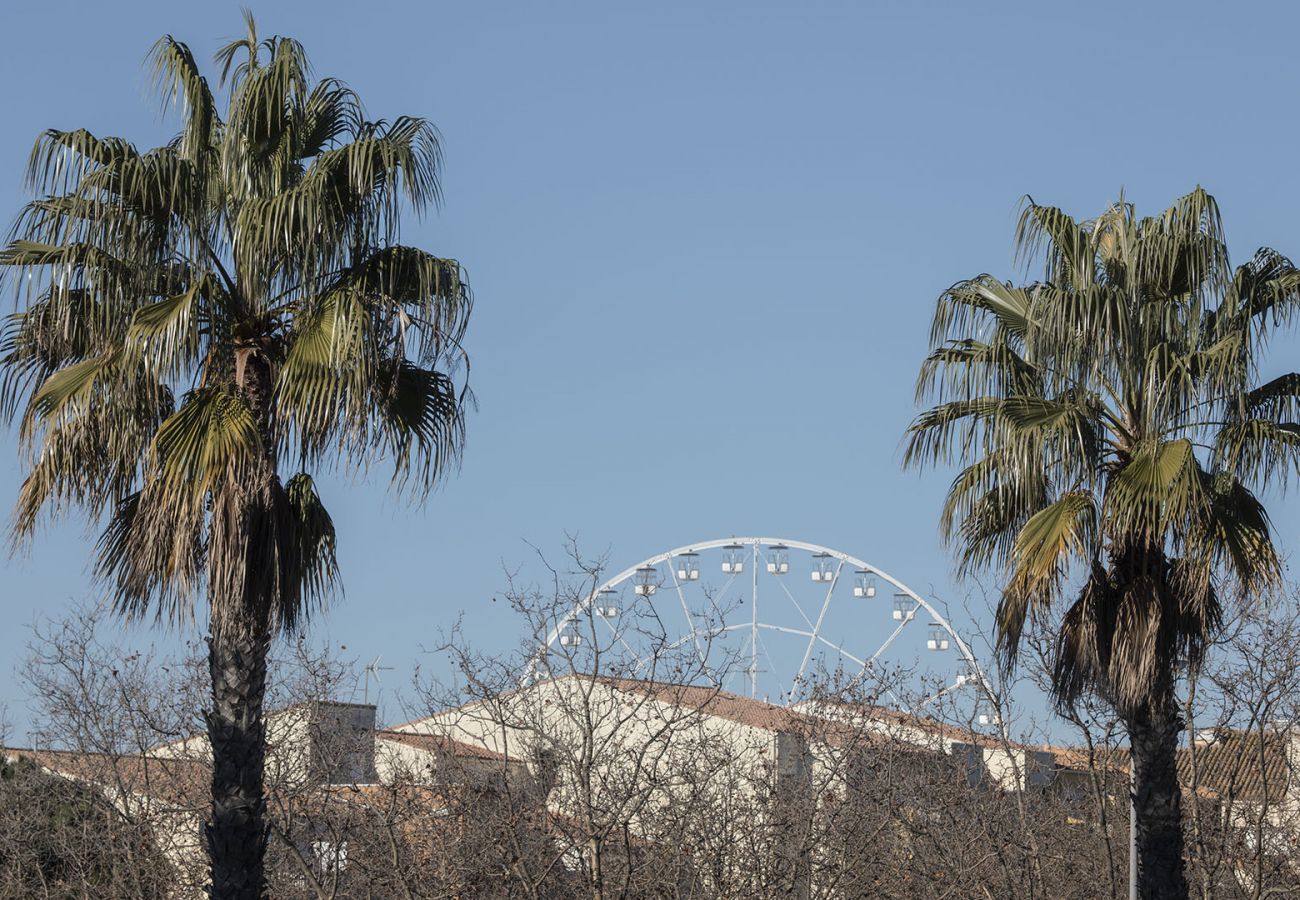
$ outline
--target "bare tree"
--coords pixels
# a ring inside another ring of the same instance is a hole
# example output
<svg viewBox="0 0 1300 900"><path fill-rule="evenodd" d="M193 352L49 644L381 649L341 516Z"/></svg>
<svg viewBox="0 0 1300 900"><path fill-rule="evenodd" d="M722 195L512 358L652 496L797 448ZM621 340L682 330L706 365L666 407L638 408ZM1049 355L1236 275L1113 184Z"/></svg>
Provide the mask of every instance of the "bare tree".
<svg viewBox="0 0 1300 900"><path fill-rule="evenodd" d="M784 708L728 693L719 686L730 661L707 627L693 641L667 634L648 603L619 609L616 625L582 602L600 581L600 567L574 554L544 587L512 585L506 596L528 635L516 654L480 654L454 632L441 648L458 669L455 685L420 680L410 704L421 717L392 731L375 725L373 706L346 702L356 671L329 648L282 644L272 660L267 736L268 888L276 898L740 898L1118 898L1127 894L1128 761L1119 724L1104 706L1080 699L1062 711L1069 747L1030 740L1042 726L1009 699L1048 677L1047 654L1033 654L1043 633L1027 632L1020 682L987 685L992 727L980 727L947 696L931 696L925 714L883 705L885 696L899 696L907 673L815 673L798 702ZM207 885L201 836L209 762L199 711L204 694L201 651L172 660L105 640L95 610L81 610L67 621L38 624L24 675L37 717L30 748L6 748L0 763L0 896L200 897ZM1190 739L1177 758L1188 810L1188 877L1199 897L1266 898L1296 893L1300 744L1296 741L1300 622L1294 605L1251 612L1227 630L1211 665L1185 685ZM537 651L557 628L574 639Z"/></svg>

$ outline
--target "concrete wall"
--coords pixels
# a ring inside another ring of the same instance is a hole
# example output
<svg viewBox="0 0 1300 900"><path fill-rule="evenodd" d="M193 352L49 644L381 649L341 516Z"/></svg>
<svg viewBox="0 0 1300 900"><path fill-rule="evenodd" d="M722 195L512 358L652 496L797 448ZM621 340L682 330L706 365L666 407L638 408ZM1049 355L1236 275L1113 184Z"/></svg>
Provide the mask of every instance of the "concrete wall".
<svg viewBox="0 0 1300 900"><path fill-rule="evenodd" d="M274 783L291 786L315 783L373 783L376 779L374 759L375 706L366 704L351 704L328 701L310 701L268 714L266 719L267 741L266 778ZM188 759L207 763L211 761L211 748L206 734L198 734L185 739L153 748L146 754L154 757Z"/></svg>

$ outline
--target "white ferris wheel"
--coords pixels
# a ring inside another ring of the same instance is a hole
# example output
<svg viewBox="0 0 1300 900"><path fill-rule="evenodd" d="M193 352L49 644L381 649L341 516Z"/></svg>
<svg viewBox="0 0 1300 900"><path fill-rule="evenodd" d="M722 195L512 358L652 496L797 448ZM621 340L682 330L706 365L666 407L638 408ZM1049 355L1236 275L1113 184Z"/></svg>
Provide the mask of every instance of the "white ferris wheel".
<svg viewBox="0 0 1300 900"><path fill-rule="evenodd" d="M531 678L555 655L581 667L584 655L618 653L632 675L654 677L655 654L664 650L699 653L700 671L716 671L715 683L727 690L776 703L800 701L821 677L833 676L840 684L875 680L882 685L881 701L911 712L935 712L942 706L982 725L994 724L989 683L969 647L936 606L882 568L844 552L802 541L764 537L733 537L695 543L656 554L616 574L559 616L533 661ZM630 623L648 613L663 627L652 647L646 645L645 630Z"/></svg>

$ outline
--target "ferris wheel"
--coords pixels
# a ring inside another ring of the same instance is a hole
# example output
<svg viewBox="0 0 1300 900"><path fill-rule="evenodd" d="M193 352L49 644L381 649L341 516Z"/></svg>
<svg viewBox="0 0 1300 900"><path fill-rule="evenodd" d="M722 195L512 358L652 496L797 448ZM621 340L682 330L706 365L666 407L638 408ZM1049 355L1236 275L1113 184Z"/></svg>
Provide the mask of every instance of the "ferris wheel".
<svg viewBox="0 0 1300 900"><path fill-rule="evenodd" d="M989 683L967 644L935 605L880 567L843 552L808 542L764 537L732 537L687 545L653 555L611 577L557 618L533 660L528 678L535 677L554 655L581 666L583 654L619 653L633 675L652 677L656 651L698 652L702 671L713 671L713 659L719 660L715 683L731 691L778 703L796 702L811 688L816 677L834 673L842 680L881 679L889 704L915 712L936 708L944 698L981 725L995 724ZM630 618L648 613L664 626L653 647L646 646L644 629L630 626Z"/></svg>

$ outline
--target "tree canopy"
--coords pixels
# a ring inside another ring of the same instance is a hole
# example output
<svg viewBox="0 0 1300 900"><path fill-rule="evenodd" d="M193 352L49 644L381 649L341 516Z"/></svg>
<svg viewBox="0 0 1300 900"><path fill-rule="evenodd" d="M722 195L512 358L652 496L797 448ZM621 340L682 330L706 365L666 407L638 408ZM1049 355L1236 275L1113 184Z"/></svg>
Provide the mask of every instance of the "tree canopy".
<svg viewBox="0 0 1300 900"><path fill-rule="evenodd" d="M1300 272L1278 252L1262 248L1246 265L1231 267L1216 201L1199 187L1156 217L1141 217L1122 199L1094 220L1077 221L1055 207L1026 202L1016 235L1022 258L1043 263L1041 279L1019 286L984 274L950 287L938 300L932 332L933 349L918 375L918 401L934 404L911 424L905 453L908 466L961 463L941 514L942 532L957 547L963 571L1000 566L1006 579L998 610L999 650L1006 665L1013 664L1027 619L1069 598L1059 635L1056 692L1063 703L1094 687L1124 708L1139 705L1164 686L1173 666L1198 660L1221 620L1228 598L1253 598L1279 585L1281 569L1260 489L1285 484L1300 468L1300 373L1261 379L1269 337L1300 310Z"/></svg>
<svg viewBox="0 0 1300 900"><path fill-rule="evenodd" d="M32 150L27 180L36 197L23 211L0 258L0 269L20 300L0 335L0 412L17 421L30 468L15 510L13 532L20 542L31 536L44 510L57 514L78 508L105 524L97 566L126 613L188 619L199 590L242 579L244 562L210 569L213 554L237 538L222 522L223 503L239 503L229 490L261 468L300 467L277 491L275 537L263 562L274 574L275 620L288 629L335 585L333 529L309 474L322 466L356 470L386 459L397 490L420 498L457 462L464 435L467 360L460 346L472 303L460 264L400 243L400 214L407 206L419 215L439 202L437 131L423 118L368 119L357 95L338 79L314 78L301 44L286 37L259 39L250 16L247 35L217 53L225 109L185 44L166 36L153 47L152 68L161 97L180 114L181 130L169 144L143 152L126 140L78 131L47 131Z"/></svg>

